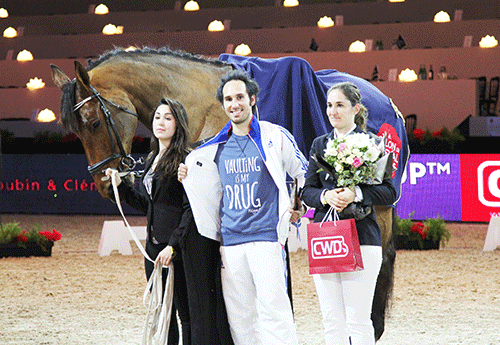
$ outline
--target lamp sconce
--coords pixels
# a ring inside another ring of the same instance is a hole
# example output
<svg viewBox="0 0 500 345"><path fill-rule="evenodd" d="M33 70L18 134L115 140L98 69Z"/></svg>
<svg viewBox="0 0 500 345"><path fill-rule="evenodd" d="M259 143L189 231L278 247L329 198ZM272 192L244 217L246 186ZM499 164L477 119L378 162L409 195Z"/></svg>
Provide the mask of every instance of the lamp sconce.
<svg viewBox="0 0 500 345"><path fill-rule="evenodd" d="M239 45L234 49L234 54L239 55L246 56L250 54L251 54L251 50L249 46L243 43Z"/></svg>
<svg viewBox="0 0 500 345"><path fill-rule="evenodd" d="M103 4L99 4L94 10L94 13L98 15L105 15L109 13L109 10L107 6Z"/></svg>
<svg viewBox="0 0 500 345"><path fill-rule="evenodd" d="M208 26L208 31L213 32L217 32L224 31L225 27L223 23L222 22L218 20L213 20Z"/></svg>
<svg viewBox="0 0 500 345"><path fill-rule="evenodd" d="M23 50L19 52L16 58L18 62L19 61L23 62L26 61L31 61L34 59L32 54L30 51L26 50Z"/></svg>
<svg viewBox="0 0 500 345"><path fill-rule="evenodd" d="M106 35L110 35L121 34L123 33L123 26L116 26L113 24L108 24L102 29L102 33Z"/></svg>
<svg viewBox="0 0 500 345"><path fill-rule="evenodd" d="M479 47L484 48L492 48L497 46L498 44L498 40L496 40L494 36L487 35L483 37L482 38L479 43Z"/></svg>
<svg viewBox="0 0 500 345"><path fill-rule="evenodd" d="M200 9L198 3L196 1L192 0L190 0L185 4L184 9L186 11L198 11Z"/></svg>
<svg viewBox="0 0 500 345"><path fill-rule="evenodd" d="M36 117L36 121L39 122L51 122L56 120L56 117L53 111L47 108L38 113Z"/></svg>
<svg viewBox="0 0 500 345"><path fill-rule="evenodd" d="M412 82L417 80L418 78L418 77L414 70L408 68L406 69L401 71L399 75L398 76L398 81L403 82Z"/></svg>
<svg viewBox="0 0 500 345"><path fill-rule="evenodd" d="M437 13L436 14L434 17L434 22L439 23L443 23L450 22L450 17L448 13L444 11L441 11Z"/></svg>
<svg viewBox="0 0 500 345"><path fill-rule="evenodd" d="M334 22L331 17L326 16L322 16L317 23L318 27L321 28L325 28L332 27L334 26Z"/></svg>
<svg viewBox="0 0 500 345"><path fill-rule="evenodd" d="M4 8L0 8L0 18L7 18L9 16L8 11Z"/></svg>
<svg viewBox="0 0 500 345"><path fill-rule="evenodd" d="M284 0L283 5L285 7L295 7L299 5L299 1L297 0Z"/></svg>
<svg viewBox="0 0 500 345"><path fill-rule="evenodd" d="M17 30L12 27L9 27L5 29L3 33L3 37L8 38L13 38L18 36Z"/></svg>
<svg viewBox="0 0 500 345"><path fill-rule="evenodd" d="M45 84L41 78L40 79L36 77L34 78L30 78L30 80L26 85L27 88L32 91L34 90L43 88L45 85Z"/></svg>
<svg viewBox="0 0 500 345"><path fill-rule="evenodd" d="M354 53L359 53L367 51L366 50L366 44L358 40L357 40L353 42L352 42L349 47L349 52Z"/></svg>

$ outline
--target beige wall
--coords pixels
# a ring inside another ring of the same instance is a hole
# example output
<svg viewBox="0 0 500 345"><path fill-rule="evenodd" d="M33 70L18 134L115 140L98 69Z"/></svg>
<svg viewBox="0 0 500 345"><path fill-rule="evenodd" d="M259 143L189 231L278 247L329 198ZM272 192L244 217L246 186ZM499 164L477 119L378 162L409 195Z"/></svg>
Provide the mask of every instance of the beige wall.
<svg viewBox="0 0 500 345"><path fill-rule="evenodd" d="M25 26L25 36L10 39L0 38L0 118L19 117L30 118L33 109L51 108L58 114L60 93L51 81L50 64L58 65L71 79L74 75L74 59L86 64L87 58L94 58L115 46L148 45L155 47L167 46L215 58L225 51L228 43L238 44L243 42L249 44L255 57L272 58L284 56L298 56L308 61L314 70L335 69L370 80L374 66L378 66L380 79L387 80L389 69L401 70L409 67L417 71L420 64L433 65L436 77L440 67L446 66L448 74L459 81L440 81L417 82L408 85L386 81L375 84L384 92L394 99L404 114L415 113L419 116L419 125L435 130L442 125L453 127L469 114L477 113L475 82L468 79L484 75L489 79L500 74L500 48L482 49L478 47L479 40L487 34L500 38L500 0L414 0L403 3L394 4L380 1L305 5L289 9L275 6L221 9L205 9L195 13L173 10L154 12L114 13L101 17L89 14L24 17L11 17L0 21L0 30L8 26ZM385 50L355 54L347 52L350 42L366 39L382 39ZM455 9L463 9L463 20L438 25L431 21L434 14L441 9L453 16ZM322 30L316 27L317 17L343 15L345 25ZM209 33L204 29L212 19L231 19L231 30L218 33ZM5 60L9 49L16 55L22 49L29 49L35 57L34 61L23 63ZM109 22L125 26L125 35L105 36L99 33L103 25ZM47 89L32 92L22 87L34 76L44 79ZM390 49L399 34L408 44L404 50ZM472 48L462 48L465 35L473 35ZM308 49L313 37L320 48L316 53Z"/></svg>
<svg viewBox="0 0 500 345"><path fill-rule="evenodd" d="M131 45L160 47L165 46L205 55L217 55L226 51L227 44L231 43L235 45L242 43L248 44L254 54L308 52L312 37L317 43L320 51L347 51L350 44L356 40L381 39L386 50L390 50L400 34L405 41L408 49L441 48L462 47L466 35L473 35L472 46L477 46L482 36L493 35L500 40L500 19L451 22L443 24L429 22L419 23L364 25L345 26L320 29L315 26L311 27L240 30L232 30L214 33L206 31L193 31L160 33L156 32L126 33L119 35L86 34L71 36L62 35L26 36L9 39L0 38L0 58L4 59L8 51L12 50L15 58L20 50L26 49L32 52L35 59L62 58L74 57L78 58L95 57L115 46L127 47Z"/></svg>
<svg viewBox="0 0 500 345"><path fill-rule="evenodd" d="M165 6L159 3L154 7L149 6L151 1L143 2L132 12L123 12L131 8L121 8L113 3L108 4L111 13L103 16L85 13L88 6L80 6L79 14L65 15L13 16L0 21L0 29L11 26L16 28L20 26L24 27L25 35L72 35L86 33L100 33L103 26L109 23L125 26L125 32L187 31L205 30L212 20L231 20L231 29L310 27L315 26L319 18L329 15L332 19L341 14L344 18L344 25L362 25L389 23L429 22L433 20L434 14L442 10L447 11L453 20L455 10L463 10L463 20L496 19L500 17L500 0L411 0L401 3L393 3L377 1L365 1L346 3L305 4L302 0L300 6L293 8L285 8L281 6L274 6L274 0L263 1L256 7L256 0L251 0L252 7L234 6L235 0L230 8L203 8L209 6L214 7L224 7L220 0L218 6L200 0L201 10L196 12L174 11L172 6Z"/></svg>

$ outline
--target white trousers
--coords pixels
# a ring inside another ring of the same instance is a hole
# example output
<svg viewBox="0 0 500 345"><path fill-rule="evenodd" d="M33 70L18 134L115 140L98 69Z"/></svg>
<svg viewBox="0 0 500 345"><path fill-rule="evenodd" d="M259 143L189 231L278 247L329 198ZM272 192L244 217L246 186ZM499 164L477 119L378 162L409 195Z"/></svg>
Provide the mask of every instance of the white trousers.
<svg viewBox="0 0 500 345"><path fill-rule="evenodd" d="M277 345L281 344L294 345L298 343L291 305L287 292L286 277L286 264L283 246L277 242L252 242L244 244L231 246L221 246L222 269L221 273L223 293L231 332L235 345Z"/></svg>
<svg viewBox="0 0 500 345"><path fill-rule="evenodd" d="M382 248L378 246L371 246L361 245L361 251L364 267L363 271L326 274L317 274L313 276L318 296L323 319L326 345L350 345L349 336L353 345L375 345L374 330L371 319L372 304L376 283L382 260Z"/></svg>

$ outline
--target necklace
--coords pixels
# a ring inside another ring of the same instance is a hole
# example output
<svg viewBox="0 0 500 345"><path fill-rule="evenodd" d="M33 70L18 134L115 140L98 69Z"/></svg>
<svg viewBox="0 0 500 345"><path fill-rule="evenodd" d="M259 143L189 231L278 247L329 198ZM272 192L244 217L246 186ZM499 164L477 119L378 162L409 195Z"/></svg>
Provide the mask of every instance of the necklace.
<svg viewBox="0 0 500 345"><path fill-rule="evenodd" d="M242 148L240 141L243 141L242 137L235 137L235 140L237 144L241 151L241 155L244 156L246 156L245 151L247 145L250 140L248 136L245 136L246 140L245 139L245 143Z"/></svg>

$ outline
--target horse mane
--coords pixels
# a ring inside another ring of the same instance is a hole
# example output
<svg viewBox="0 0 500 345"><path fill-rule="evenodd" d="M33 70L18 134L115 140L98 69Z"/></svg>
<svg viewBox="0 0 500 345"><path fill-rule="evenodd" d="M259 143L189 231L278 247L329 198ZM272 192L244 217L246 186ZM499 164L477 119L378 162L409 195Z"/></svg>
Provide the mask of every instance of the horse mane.
<svg viewBox="0 0 500 345"><path fill-rule="evenodd" d="M87 64L89 65L87 70L90 70L114 57L119 56L128 56L133 57L136 55L141 55L145 54L171 56L169 57L179 58L184 60L191 61L212 65L216 67L222 67L231 66L230 64L214 59L206 58L201 55L195 55L179 50L172 50L169 48L165 47L158 49L147 47L142 48L131 51L127 51L122 48L116 48L113 50L108 51L103 54L95 60L89 59Z"/></svg>
<svg viewBox="0 0 500 345"><path fill-rule="evenodd" d="M148 47L144 47L141 49L137 49L133 51L126 51L122 48L117 48L107 51L95 60L89 59L87 70L88 71L115 57L131 57L148 54L149 55L157 55L168 56L188 61L192 61L211 65L215 67L224 67L231 66L230 64L214 59L208 59L200 55L195 55L179 50L175 51L165 47L158 49ZM76 81L73 79L72 81L67 83L62 87L61 108L61 121L64 128L66 130L74 132L79 132L80 124L73 110L75 103L75 95Z"/></svg>
<svg viewBox="0 0 500 345"><path fill-rule="evenodd" d="M78 132L79 128L79 123L73 109L75 104L75 94L76 82L74 78L73 80L63 85L62 89L61 106L60 110L61 112L61 122L65 130L73 132Z"/></svg>

